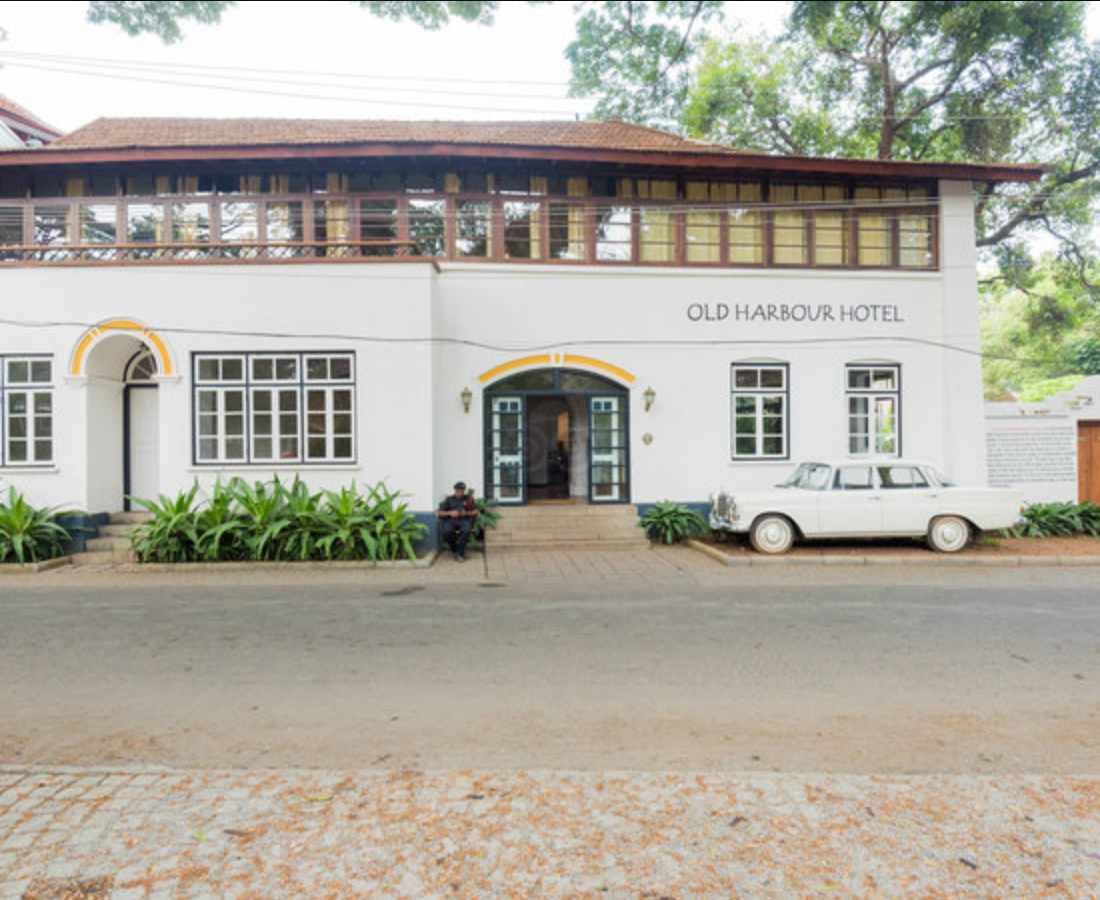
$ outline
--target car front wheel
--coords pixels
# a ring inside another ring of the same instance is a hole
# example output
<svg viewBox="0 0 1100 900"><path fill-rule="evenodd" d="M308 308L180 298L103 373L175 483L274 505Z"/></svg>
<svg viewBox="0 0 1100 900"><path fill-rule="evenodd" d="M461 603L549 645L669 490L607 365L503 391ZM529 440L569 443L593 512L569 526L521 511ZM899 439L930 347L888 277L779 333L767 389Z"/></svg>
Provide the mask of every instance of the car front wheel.
<svg viewBox="0 0 1100 900"><path fill-rule="evenodd" d="M795 535L794 528L791 522L783 516L775 515L768 515L762 517L753 524L750 536L752 546L758 552L772 555L785 553L790 549L794 542Z"/></svg>
<svg viewBox="0 0 1100 900"><path fill-rule="evenodd" d="M928 542L934 550L944 553L952 553L962 551L970 541L971 534L969 524L962 518L955 516L943 516L933 520L928 531Z"/></svg>

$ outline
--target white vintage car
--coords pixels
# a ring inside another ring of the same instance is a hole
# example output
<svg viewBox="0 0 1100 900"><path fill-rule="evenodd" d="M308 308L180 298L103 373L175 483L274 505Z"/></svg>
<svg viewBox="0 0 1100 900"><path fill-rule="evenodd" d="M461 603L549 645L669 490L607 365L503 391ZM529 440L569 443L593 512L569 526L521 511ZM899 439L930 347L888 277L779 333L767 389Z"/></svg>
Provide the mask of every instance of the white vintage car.
<svg viewBox="0 0 1100 900"><path fill-rule="evenodd" d="M1018 492L989 488L956 486L931 464L897 459L881 460L801 463L787 481L770 489L728 493L724 491L711 498L710 522L712 529L749 534L753 548L764 554L784 554L798 538L925 537L932 549L947 553L962 551L977 531L1009 528L1020 522L1022 498Z"/></svg>

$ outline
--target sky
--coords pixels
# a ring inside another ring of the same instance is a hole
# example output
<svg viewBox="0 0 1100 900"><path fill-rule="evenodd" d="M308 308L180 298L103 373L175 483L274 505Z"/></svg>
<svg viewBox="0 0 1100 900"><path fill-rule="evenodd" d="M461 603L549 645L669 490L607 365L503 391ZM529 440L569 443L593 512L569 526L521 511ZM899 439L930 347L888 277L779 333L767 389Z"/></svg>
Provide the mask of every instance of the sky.
<svg viewBox="0 0 1100 900"><path fill-rule="evenodd" d="M563 53L573 36L573 2L533 7L520 3L504 3L492 27L455 23L433 32L375 17L347 1L315 0L311 3L246 0L227 12L218 26L186 25L184 41L166 46L155 36L129 37L114 25L89 25L85 20L86 3L58 0L51 2L0 2L0 27L8 33L0 48L0 92L61 130L70 130L101 116L254 116L299 118L572 119L589 111L592 102L566 97L569 68ZM779 2L738 2L736 13L774 28L780 23L786 4Z"/></svg>

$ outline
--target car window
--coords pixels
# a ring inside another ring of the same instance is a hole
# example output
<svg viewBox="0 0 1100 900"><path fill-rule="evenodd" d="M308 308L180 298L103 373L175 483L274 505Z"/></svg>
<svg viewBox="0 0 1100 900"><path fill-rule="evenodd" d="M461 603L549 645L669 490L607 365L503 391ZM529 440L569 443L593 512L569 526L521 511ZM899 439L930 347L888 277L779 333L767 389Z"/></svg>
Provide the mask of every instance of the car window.
<svg viewBox="0 0 1100 900"><path fill-rule="evenodd" d="M871 490L874 486L872 468L868 466L845 466L838 468L834 484L835 490Z"/></svg>
<svg viewBox="0 0 1100 900"><path fill-rule="evenodd" d="M824 464L804 463L799 466L786 483L787 486L800 488L808 490L823 490L829 485L830 467Z"/></svg>
<svg viewBox="0 0 1100 900"><path fill-rule="evenodd" d="M923 474L918 468L910 466L894 466L881 466L877 468L882 489L889 490L924 488L929 486Z"/></svg>

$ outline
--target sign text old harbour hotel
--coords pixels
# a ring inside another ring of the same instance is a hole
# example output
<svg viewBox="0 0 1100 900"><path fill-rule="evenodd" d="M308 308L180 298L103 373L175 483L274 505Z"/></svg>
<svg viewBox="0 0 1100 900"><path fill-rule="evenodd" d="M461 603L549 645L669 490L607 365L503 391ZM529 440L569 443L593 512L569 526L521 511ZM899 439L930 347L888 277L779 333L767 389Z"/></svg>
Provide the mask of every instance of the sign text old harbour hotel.
<svg viewBox="0 0 1100 900"><path fill-rule="evenodd" d="M692 322L740 322L825 323L905 323L904 319L898 306L890 304L814 304L760 303L730 304L720 303L692 303L686 307L687 318Z"/></svg>

